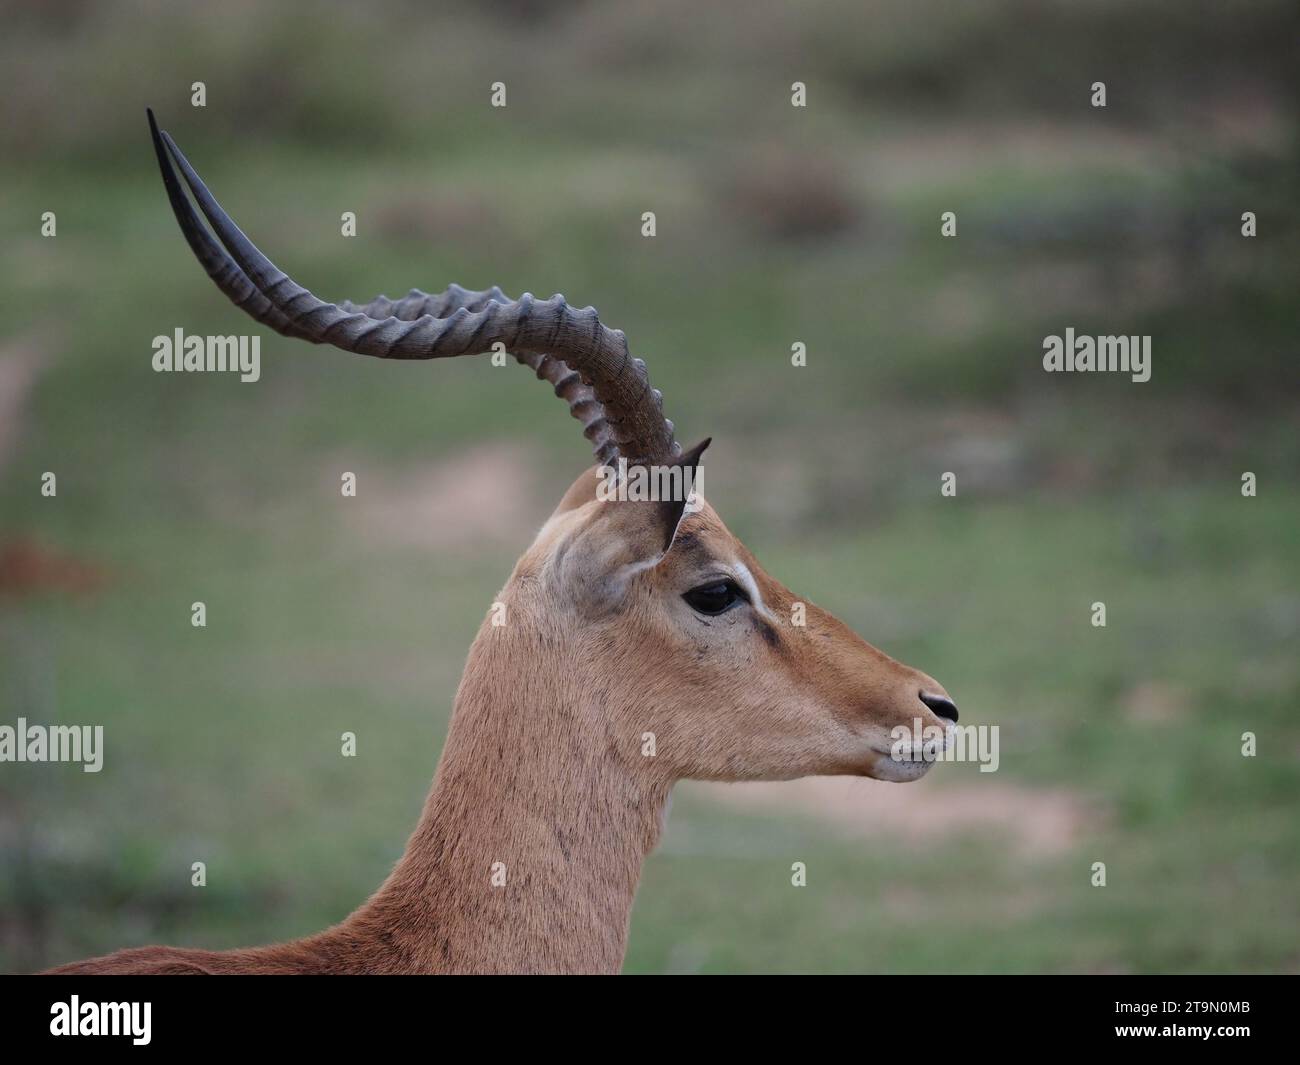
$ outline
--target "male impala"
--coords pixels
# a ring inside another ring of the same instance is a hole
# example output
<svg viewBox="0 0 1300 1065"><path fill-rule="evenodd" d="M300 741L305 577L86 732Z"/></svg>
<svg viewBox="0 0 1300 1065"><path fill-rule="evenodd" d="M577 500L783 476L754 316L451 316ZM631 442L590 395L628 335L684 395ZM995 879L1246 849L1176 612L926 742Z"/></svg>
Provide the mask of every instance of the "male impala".
<svg viewBox="0 0 1300 1065"><path fill-rule="evenodd" d="M935 680L878 652L831 615L808 604L802 625L793 624L795 596L767 574L706 503L600 501L596 468L579 476L517 564L499 599L506 607L506 625L484 622L469 653L444 751L420 821L397 867L369 901L333 929L287 944L222 952L162 947L131 949L55 970L82 973L298 973L615 972L621 966L640 868L662 832L670 789L681 778L738 781L843 773L904 782L923 776L930 761L891 758L891 730L919 719L937 731L958 717L953 703ZM482 352L499 341L566 400L603 466L617 459L694 471L707 441L683 454L640 361L630 357L622 334L603 327L592 309L574 310L562 298L509 300L497 289L474 293L455 286L435 297L416 291L396 302L380 297L364 307L323 303L270 264L224 213L170 137L149 117L170 205L194 253L222 291L258 321L283 334L383 358L428 359ZM173 158L225 251L201 223L172 168Z"/></svg>

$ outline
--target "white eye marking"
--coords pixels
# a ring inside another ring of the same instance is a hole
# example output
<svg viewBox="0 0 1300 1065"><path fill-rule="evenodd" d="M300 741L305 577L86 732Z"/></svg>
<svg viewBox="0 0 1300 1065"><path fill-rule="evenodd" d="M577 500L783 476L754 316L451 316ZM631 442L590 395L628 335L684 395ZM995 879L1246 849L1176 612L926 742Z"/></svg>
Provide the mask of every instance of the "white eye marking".
<svg viewBox="0 0 1300 1065"><path fill-rule="evenodd" d="M746 593L754 610L761 616L770 623L775 623L775 620L764 604L753 576L744 563L737 560L733 563L732 568L736 580Z"/></svg>

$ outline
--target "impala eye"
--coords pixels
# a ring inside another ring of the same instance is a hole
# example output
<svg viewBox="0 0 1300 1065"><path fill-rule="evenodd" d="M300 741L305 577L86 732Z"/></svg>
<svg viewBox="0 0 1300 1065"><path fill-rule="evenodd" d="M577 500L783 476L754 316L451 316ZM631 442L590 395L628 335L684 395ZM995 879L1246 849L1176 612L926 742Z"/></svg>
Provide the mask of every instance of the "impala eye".
<svg viewBox="0 0 1300 1065"><path fill-rule="evenodd" d="M743 602L747 602L747 596L733 580L722 580L699 586L683 594L683 599L696 611L703 614L713 616L719 615Z"/></svg>

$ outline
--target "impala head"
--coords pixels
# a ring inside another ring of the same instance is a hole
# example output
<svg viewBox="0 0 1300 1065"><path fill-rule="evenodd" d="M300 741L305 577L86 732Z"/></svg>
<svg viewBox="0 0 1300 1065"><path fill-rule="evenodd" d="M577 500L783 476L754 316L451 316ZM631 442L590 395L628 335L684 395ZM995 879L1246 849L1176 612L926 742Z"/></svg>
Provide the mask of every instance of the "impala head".
<svg viewBox="0 0 1300 1065"><path fill-rule="evenodd" d="M855 774L902 782L923 776L930 761L891 759L895 728L940 730L957 719L956 708L936 680L877 651L838 620L772 579L702 498L641 502L598 499L598 469L621 457L634 466L695 471L707 442L683 453L640 359L631 358L622 333L605 328L591 308L573 309L562 297L509 299L498 289L471 291L453 285L437 296L414 290L398 301L381 296L363 306L324 303L278 270L233 224L168 135L160 132L149 113L155 148L172 209L194 253L220 289L253 318L282 334L381 358L428 359L484 352L499 343L554 386L592 445L599 465L578 478L516 568L503 595L537 671L551 670L554 683L582 691L606 720L591 722L594 736L655 733L654 771L674 778L783 779L816 774ZM204 226L176 176L174 160L217 238Z"/></svg>
<svg viewBox="0 0 1300 1065"><path fill-rule="evenodd" d="M936 736L957 718L957 711L938 682L878 651L832 615L801 598L770 576L701 496L686 513L681 504L597 499L598 474L592 469L577 480L518 565L502 597L536 629L544 627L557 644L570 684L603 690L599 702L616 736L655 735L655 769L673 778L733 780L792 778L807 775L855 774L893 781L911 781L926 773L930 760L892 760L893 730L901 725L911 732L917 719ZM704 444L678 461L698 462Z"/></svg>

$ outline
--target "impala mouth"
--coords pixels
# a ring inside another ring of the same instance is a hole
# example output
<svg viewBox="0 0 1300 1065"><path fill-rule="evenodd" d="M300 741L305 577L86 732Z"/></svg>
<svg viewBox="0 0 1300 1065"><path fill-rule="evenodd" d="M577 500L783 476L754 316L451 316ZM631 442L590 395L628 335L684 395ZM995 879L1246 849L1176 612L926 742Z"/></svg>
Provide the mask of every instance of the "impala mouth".
<svg viewBox="0 0 1300 1065"><path fill-rule="evenodd" d="M883 781L904 783L917 780L927 774L934 763L934 758L912 757L894 758L891 753L873 750L875 757L866 775Z"/></svg>

